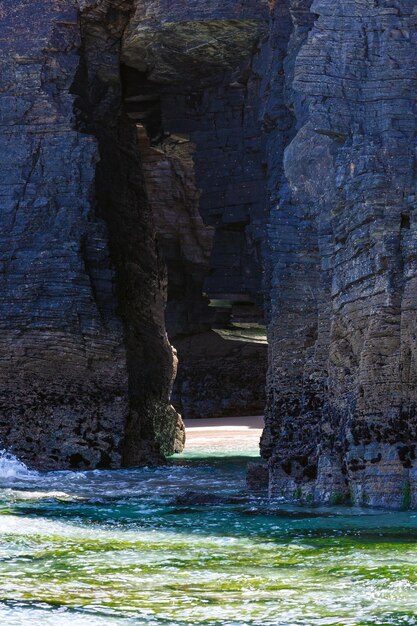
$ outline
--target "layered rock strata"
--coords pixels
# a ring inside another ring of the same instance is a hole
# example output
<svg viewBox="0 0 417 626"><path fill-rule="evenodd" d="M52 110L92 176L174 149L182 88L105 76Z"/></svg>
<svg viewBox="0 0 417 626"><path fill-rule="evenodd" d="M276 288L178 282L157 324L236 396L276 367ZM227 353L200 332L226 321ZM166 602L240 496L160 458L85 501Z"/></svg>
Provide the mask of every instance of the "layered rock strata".
<svg viewBox="0 0 417 626"><path fill-rule="evenodd" d="M415 143L416 9L409 0L321 0L170 2L166 0L48 0L40 2L21 1L1 8L0 98L2 174L0 400L0 442L37 467L104 467L163 461L163 454L182 448L183 428L170 399L177 361L165 329L184 363L174 396L187 413L219 413L219 406L231 399L230 412L261 398L261 353L242 345L224 348L210 340L213 326L262 322L262 306L267 311L269 343L266 426L260 448L269 468L270 496L317 502L342 502L399 507L417 506L416 470L415 259ZM219 379L209 379L208 354Z"/></svg>
<svg viewBox="0 0 417 626"><path fill-rule="evenodd" d="M415 466L416 422L415 321L416 317L414 208L415 204L415 100L413 96L417 61L415 53L416 8L405 0L387 0L362 2L317 0L310 2L288 2L293 25L286 59L282 66L285 77L284 93L287 106L295 116L294 129L283 152L279 199L271 214L271 310L267 424L262 443L263 455L269 459L271 495L321 502L343 501L396 508L417 505Z"/></svg>
<svg viewBox="0 0 417 626"><path fill-rule="evenodd" d="M247 7L216 3L184 7L176 14L165 3L101 0L30 2L23 0L12 7L1 7L2 51L2 89L1 93L3 198L3 346L1 354L0 442L30 464L45 468L89 468L162 462L163 455L182 448L184 435L181 419L169 403L177 359L165 331L165 308L168 294L167 324L172 336L210 330L213 316L203 284L214 270L211 258L215 228L209 219L204 225L199 211L200 193L209 195L210 172L218 156L213 153L208 165L199 167L215 144L224 151L227 168L215 202L221 212L222 194L234 195L227 184L243 185L234 171L243 136L243 97L233 114L233 125L229 118L230 97L222 95L233 73L249 60L264 25L254 1ZM259 285L260 265L257 250L250 251L249 219L239 220L239 246L229 245L229 256L236 268L227 288L240 276L237 292L262 294ZM163 212L152 184L153 169L164 173ZM194 83L184 92L177 86L192 75ZM197 136L208 113L207 138ZM149 142L145 149L140 127L146 130ZM224 136L216 137L217 122L225 129ZM176 52L160 53L171 45L180 50ZM193 169L199 170L197 183Z"/></svg>
<svg viewBox="0 0 417 626"><path fill-rule="evenodd" d="M2 261L0 379L0 441L31 465L45 468L81 468L108 467L162 461L162 452L171 452L181 438L181 422L168 402L174 371L174 355L166 337L163 312L166 286L165 268L155 243L155 232L144 191L134 129L122 114L118 43L131 11L130 3L94 2L21 2L1 6L1 88L2 232L0 245Z"/></svg>
<svg viewBox="0 0 417 626"><path fill-rule="evenodd" d="M187 417L205 417L263 412L266 359L265 345L244 341L238 343L217 337L210 329L240 321L263 322L262 305L261 252L265 214L265 173L262 163L261 131L258 110L261 75L254 65L261 39L266 35L268 13L266 3L250 2L243 6L235 2L213 2L179 6L163 2L140 2L124 34L122 52L125 103L130 119L136 123L140 135L146 187L153 210L160 246L167 264L168 279L167 328L170 339L178 351L179 372L174 389L174 404Z"/></svg>
<svg viewBox="0 0 417 626"><path fill-rule="evenodd" d="M174 338L180 364L173 392L172 401L177 410L186 418L219 417L263 414L265 403L265 385L267 365L267 343L249 341L244 339L228 339L212 330L205 333L192 334Z"/></svg>

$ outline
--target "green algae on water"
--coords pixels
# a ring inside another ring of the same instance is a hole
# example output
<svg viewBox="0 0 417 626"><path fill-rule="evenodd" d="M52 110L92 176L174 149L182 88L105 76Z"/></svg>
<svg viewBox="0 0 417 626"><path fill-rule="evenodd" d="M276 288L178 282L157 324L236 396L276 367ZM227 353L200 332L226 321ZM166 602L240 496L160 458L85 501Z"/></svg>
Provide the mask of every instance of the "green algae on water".
<svg viewBox="0 0 417 626"><path fill-rule="evenodd" d="M3 512L0 518L0 623L20 625L78 624L91 626L137 624L156 626L244 626L346 626L417 625L417 515L412 512L383 512L338 506L331 508L286 506L245 495L245 457L181 456L164 468L113 471L51 473L1 484ZM190 490L223 496L222 504L179 505L176 496ZM227 496L240 494L239 503L227 504ZM25 496L17 499L16 488Z"/></svg>

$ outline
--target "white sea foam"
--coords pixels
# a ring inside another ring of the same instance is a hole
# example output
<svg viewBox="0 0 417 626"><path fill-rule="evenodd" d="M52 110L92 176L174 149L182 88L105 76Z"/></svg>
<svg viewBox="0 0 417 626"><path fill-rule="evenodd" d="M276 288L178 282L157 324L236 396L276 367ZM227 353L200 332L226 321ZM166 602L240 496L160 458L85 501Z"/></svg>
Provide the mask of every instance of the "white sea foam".
<svg viewBox="0 0 417 626"><path fill-rule="evenodd" d="M9 488L2 491L2 494L6 497L12 499L13 501L24 500L36 500L49 499L53 498L58 500L69 501L81 501L85 500L85 498L60 491L44 491L14 490Z"/></svg>
<svg viewBox="0 0 417 626"><path fill-rule="evenodd" d="M23 479L23 480L37 477L39 473L28 469L26 465L15 456L9 452L3 449L4 450L0 450L0 480Z"/></svg>

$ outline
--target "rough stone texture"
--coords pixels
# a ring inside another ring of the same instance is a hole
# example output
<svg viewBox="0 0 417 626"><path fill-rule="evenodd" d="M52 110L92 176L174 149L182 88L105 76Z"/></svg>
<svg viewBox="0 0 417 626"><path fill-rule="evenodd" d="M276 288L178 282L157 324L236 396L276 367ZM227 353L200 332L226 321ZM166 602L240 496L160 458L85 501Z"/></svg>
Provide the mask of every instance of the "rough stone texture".
<svg viewBox="0 0 417 626"><path fill-rule="evenodd" d="M269 468L267 463L251 462L247 464L246 482L248 489L251 493L263 494L267 494L269 487Z"/></svg>
<svg viewBox="0 0 417 626"><path fill-rule="evenodd" d="M94 138L76 131L72 123L73 98L69 92L79 61L80 37L77 12L72 2L56 3L49 1L2 5L1 12L1 196L1 341L0 358L1 412L0 439L4 445L11 446L23 459L44 467L120 464L120 439L128 405L126 367L121 325L115 314L112 271L106 244L106 229L103 222L95 217L90 201L98 152Z"/></svg>
<svg viewBox="0 0 417 626"><path fill-rule="evenodd" d="M163 137L172 136L171 148L179 140L191 142L194 162L193 169L184 163L183 170L189 170L188 179L195 178L195 183L184 185L188 203L196 205L195 184L201 195L199 208L205 224L213 230L212 252L203 287L209 297L236 300L262 301L260 250L265 219L265 172L262 166L261 131L258 116L258 103L261 78L254 63L262 37L266 34L268 16L267 3L262 0L252 0L246 3L209 1L173 4L169 2L146 0L139 3L124 35L121 58L129 68L125 82L129 115L144 125L154 144L165 151ZM173 42L160 41L161 34L167 30L175 37ZM210 248L205 242L203 252L205 259ZM215 24L213 34L205 30ZM194 48L194 37L202 39ZM164 181L159 179L158 184L162 190Z"/></svg>
<svg viewBox="0 0 417 626"><path fill-rule="evenodd" d="M261 77L254 64L261 38L266 34L268 13L266 3L253 1L242 5L236 2L182 3L139 2L123 38L122 54L125 104L130 118L138 124L146 187L168 273L167 331L179 357L179 372L174 389L174 404L182 410L184 417L204 417L264 411L265 346L223 340L210 332L211 326L250 316L252 321L262 321L261 249L265 216L265 172L262 165L262 148L258 106ZM211 299L225 301L230 307L228 315L208 306ZM207 350L207 336L212 338L211 347Z"/></svg>
<svg viewBox="0 0 417 626"><path fill-rule="evenodd" d="M76 104L79 126L97 136L101 157L96 173L96 194L98 207L107 223L109 232L109 248L116 270L116 293L118 301L118 312L123 322L126 351L129 389L129 413L126 424L122 449L122 461L124 465L135 465L152 462L162 462L162 455L181 450L184 437L184 429L180 417L173 408L169 400L176 369L176 359L165 330L164 308L166 301L166 266L158 246L156 229L151 205L148 201L137 133L122 107L122 77L120 71L120 39L132 10L132 2L117 3L103 1L93 5L81 15L81 29L83 45L79 72L72 90L78 94Z"/></svg>
<svg viewBox="0 0 417 626"><path fill-rule="evenodd" d="M261 298L260 277L259 224L250 214L259 192L260 139L249 98L256 98L256 78L249 67L258 41L266 26L265 3L194 3L173 7L170 3L99 0L21 2L1 9L2 65L1 90L3 202L3 329L0 441L29 463L44 468L113 466L162 461L163 455L182 448L184 429L169 400L177 361L166 335L164 310L168 291L167 321L171 337L209 331L214 317L205 292L208 278L216 295L254 300ZM199 211L200 195L206 207L214 214L203 223ZM211 184L214 163L224 170L219 184ZM178 48L178 55L161 53L169 41ZM242 170L237 166L242 150L246 154ZM136 62L146 52L146 68ZM143 133L145 127L150 140L144 148ZM234 367L237 382L242 372Z"/></svg>
<svg viewBox="0 0 417 626"><path fill-rule="evenodd" d="M21 0L0 6L1 51L0 104L2 222L1 239L0 439L27 461L45 467L116 465L157 461L183 442L183 426L169 399L177 362L165 330L165 303L167 328L183 362L175 393L187 413L219 410L222 386L207 381L208 359L200 358L207 336L221 313L208 300L229 304L231 320L251 317L260 323L264 303L269 325L268 405L261 452L269 464L270 495L320 502L347 502L394 507L417 506L416 431L416 239L415 235L416 35L417 9L410 0L222 0L171 2L167 0L46 0L42 2ZM240 411L243 385L250 386L246 403L257 394L259 378L248 375L259 355L238 359L248 346L231 349L211 364L220 380L234 372L227 392Z"/></svg>
<svg viewBox="0 0 417 626"><path fill-rule="evenodd" d="M151 145L147 132L142 125L137 125L146 192L155 222L158 242L163 253L168 273L168 299L165 316L168 333L171 338L182 334L197 333L202 329L210 327L210 317L207 298L202 295L203 283L209 270L214 228L204 225L199 209L200 192L197 186L194 169L195 146L187 136L177 136L173 134L163 139L156 145Z"/></svg>
<svg viewBox="0 0 417 626"><path fill-rule="evenodd" d="M119 466L122 461L126 464L161 461L161 452L172 452L178 418L168 400L174 372L174 358L164 330L165 271L155 246L155 235L141 181L134 131L119 115L121 102L118 43L130 11L129 3L96 2L49 1L21 1L0 5L1 67L0 82L1 150L1 243L0 441L29 463L42 468Z"/></svg>
<svg viewBox="0 0 417 626"><path fill-rule="evenodd" d="M174 4L168 0L146 0L136 3L136 10L125 32L122 53L122 62L145 73L152 82L161 83L178 83L183 85L184 81L194 82L200 85L212 80L217 82L219 73L236 69L240 61L246 59L258 42L263 29L265 13L262 8L266 6L265 0L252 0L243 3L229 0L218 0L182 2Z"/></svg>
<svg viewBox="0 0 417 626"><path fill-rule="evenodd" d="M293 138L290 132L283 157L283 176L279 200L271 215L271 297L269 405L262 452L270 459L270 494L329 503L351 498L354 503L393 507L416 506L415 468L416 420L415 324L416 320L415 253L415 146L416 122L413 90L417 61L415 53L417 8L406 0L331 1L314 0L307 21L310 32L298 24L304 8L306 17L309 2L288 2L293 21L288 57L283 66L287 83L285 98L296 119Z"/></svg>
<svg viewBox="0 0 417 626"><path fill-rule="evenodd" d="M185 419L249 415L258 415L263 413L265 402L265 386L267 359L267 346L263 344L231 340L226 340L213 331L175 338L175 343L179 361L182 365L179 369L172 399L174 405Z"/></svg>

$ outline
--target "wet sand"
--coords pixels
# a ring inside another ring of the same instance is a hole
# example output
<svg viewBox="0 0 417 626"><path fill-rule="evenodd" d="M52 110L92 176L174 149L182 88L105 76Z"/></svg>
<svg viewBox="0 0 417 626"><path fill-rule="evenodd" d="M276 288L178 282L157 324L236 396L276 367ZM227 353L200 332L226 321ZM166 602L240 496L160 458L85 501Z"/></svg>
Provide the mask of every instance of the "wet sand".
<svg viewBox="0 0 417 626"><path fill-rule="evenodd" d="M235 417L204 419L191 419L185 420L186 436L186 442L185 453L206 450L212 452L217 451L221 453L233 451L240 452L257 450L263 427L263 416L245 416L243 417Z"/></svg>

